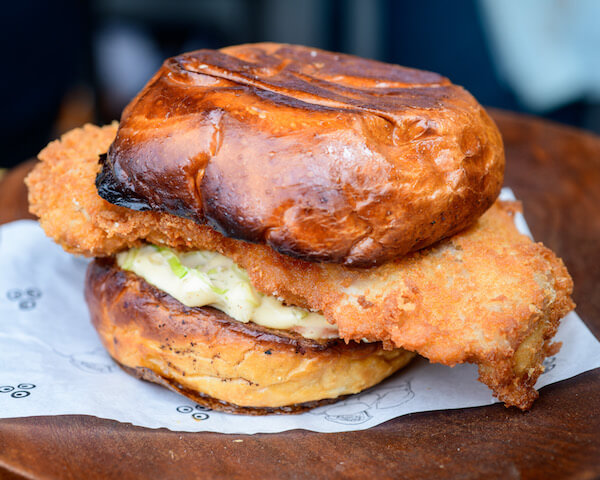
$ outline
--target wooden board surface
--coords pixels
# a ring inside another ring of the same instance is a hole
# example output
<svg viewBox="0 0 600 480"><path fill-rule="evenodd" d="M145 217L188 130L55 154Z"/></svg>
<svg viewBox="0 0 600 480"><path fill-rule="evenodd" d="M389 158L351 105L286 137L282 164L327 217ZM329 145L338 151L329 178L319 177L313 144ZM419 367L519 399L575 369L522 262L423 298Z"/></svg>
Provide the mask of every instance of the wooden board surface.
<svg viewBox="0 0 600 480"><path fill-rule="evenodd" d="M526 413L496 405L478 408L407 415L366 431L337 434L319 434L302 431L248 436L242 435L198 434L146 429L85 416L44 417L0 420L0 478L121 478L314 478L494 478L511 479L600 478L600 373L599 369L543 389L533 409ZM499 111L491 111L504 136L507 159L506 185L511 187L524 204L525 214L536 239L542 241L563 258L574 280L577 310L595 335L600 338L600 137L533 118ZM21 180L32 164L28 163L8 173L0 183L0 223L27 217L26 193Z"/></svg>

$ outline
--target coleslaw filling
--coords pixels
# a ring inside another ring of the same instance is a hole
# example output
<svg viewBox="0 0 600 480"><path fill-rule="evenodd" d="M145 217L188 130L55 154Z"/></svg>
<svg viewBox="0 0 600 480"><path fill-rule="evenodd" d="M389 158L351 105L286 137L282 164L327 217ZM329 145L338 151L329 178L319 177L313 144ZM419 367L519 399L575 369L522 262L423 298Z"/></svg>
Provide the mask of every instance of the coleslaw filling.
<svg viewBox="0 0 600 480"><path fill-rule="evenodd" d="M197 307L210 306L222 311L234 319L244 323L251 322L269 328L294 331L306 338L313 339L339 338L337 327L329 323L322 314L298 307L286 305L278 298L260 293L251 285L247 272L227 257L216 252L203 250L188 252L180 252L163 246L147 245L139 248L132 248L116 255L119 268L130 271L143 278L149 283L170 295L188 307Z"/></svg>

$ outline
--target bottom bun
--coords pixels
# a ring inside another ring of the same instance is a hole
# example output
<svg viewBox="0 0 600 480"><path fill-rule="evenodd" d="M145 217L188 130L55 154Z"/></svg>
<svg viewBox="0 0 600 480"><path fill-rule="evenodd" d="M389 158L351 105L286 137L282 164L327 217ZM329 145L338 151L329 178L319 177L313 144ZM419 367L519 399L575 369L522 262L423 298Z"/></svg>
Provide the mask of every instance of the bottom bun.
<svg viewBox="0 0 600 480"><path fill-rule="evenodd" d="M310 340L290 332L265 328L251 323L245 324L236 321L224 313L209 307L187 307L169 295L157 289L135 274L119 269L113 260L97 259L88 266L85 289L85 296L90 310L92 322L109 354L127 371L138 377L160 384L212 409L244 414L297 413L360 391L375 385L407 364L416 354L400 349L384 351L380 343L345 343L341 340Z"/></svg>

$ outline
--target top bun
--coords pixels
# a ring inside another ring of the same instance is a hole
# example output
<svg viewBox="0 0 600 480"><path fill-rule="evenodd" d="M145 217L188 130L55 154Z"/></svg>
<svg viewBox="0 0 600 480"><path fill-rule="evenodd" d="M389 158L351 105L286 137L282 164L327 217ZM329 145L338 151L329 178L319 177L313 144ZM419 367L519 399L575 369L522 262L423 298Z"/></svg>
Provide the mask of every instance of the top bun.
<svg viewBox="0 0 600 480"><path fill-rule="evenodd" d="M491 205L499 193L503 179L504 155L500 132L484 110L467 91L436 74L300 46L264 43L231 47L220 50L201 50L170 58L124 110L117 136L107 155L96 183L101 196L110 202L133 209L163 211L205 223L229 237L266 244L279 252L312 261L334 262L352 266L369 266L418 250L468 227Z"/></svg>

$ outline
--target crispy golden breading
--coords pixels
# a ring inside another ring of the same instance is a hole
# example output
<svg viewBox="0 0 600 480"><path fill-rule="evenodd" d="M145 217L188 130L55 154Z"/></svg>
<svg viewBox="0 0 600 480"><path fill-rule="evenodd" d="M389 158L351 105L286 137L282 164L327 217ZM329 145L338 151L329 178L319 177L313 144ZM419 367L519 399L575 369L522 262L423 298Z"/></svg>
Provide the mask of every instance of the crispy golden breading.
<svg viewBox="0 0 600 480"><path fill-rule="evenodd" d="M42 161L28 177L31 211L40 217L40 222L45 231L69 252L93 256L106 256L145 241L185 249L211 249L228 256L248 271L252 283L263 293L280 296L289 303L320 311L339 327L340 335L347 340L381 340L388 348L399 347L415 351L431 360L448 365L471 361L479 366L480 378L507 405L529 408L537 396L534 385L543 368L542 359L557 349L550 343L560 319L575 306L570 298L572 281L561 260L541 244L534 243L516 230L510 213L511 207L498 202L471 228L430 248L371 269L352 269L332 264L310 263L279 254L266 246L250 244L224 237L210 228L167 214L134 211L109 204L97 195L93 180L99 170L98 155L106 151L117 130L114 125L102 128L88 126L72 131L48 146L39 156Z"/></svg>

